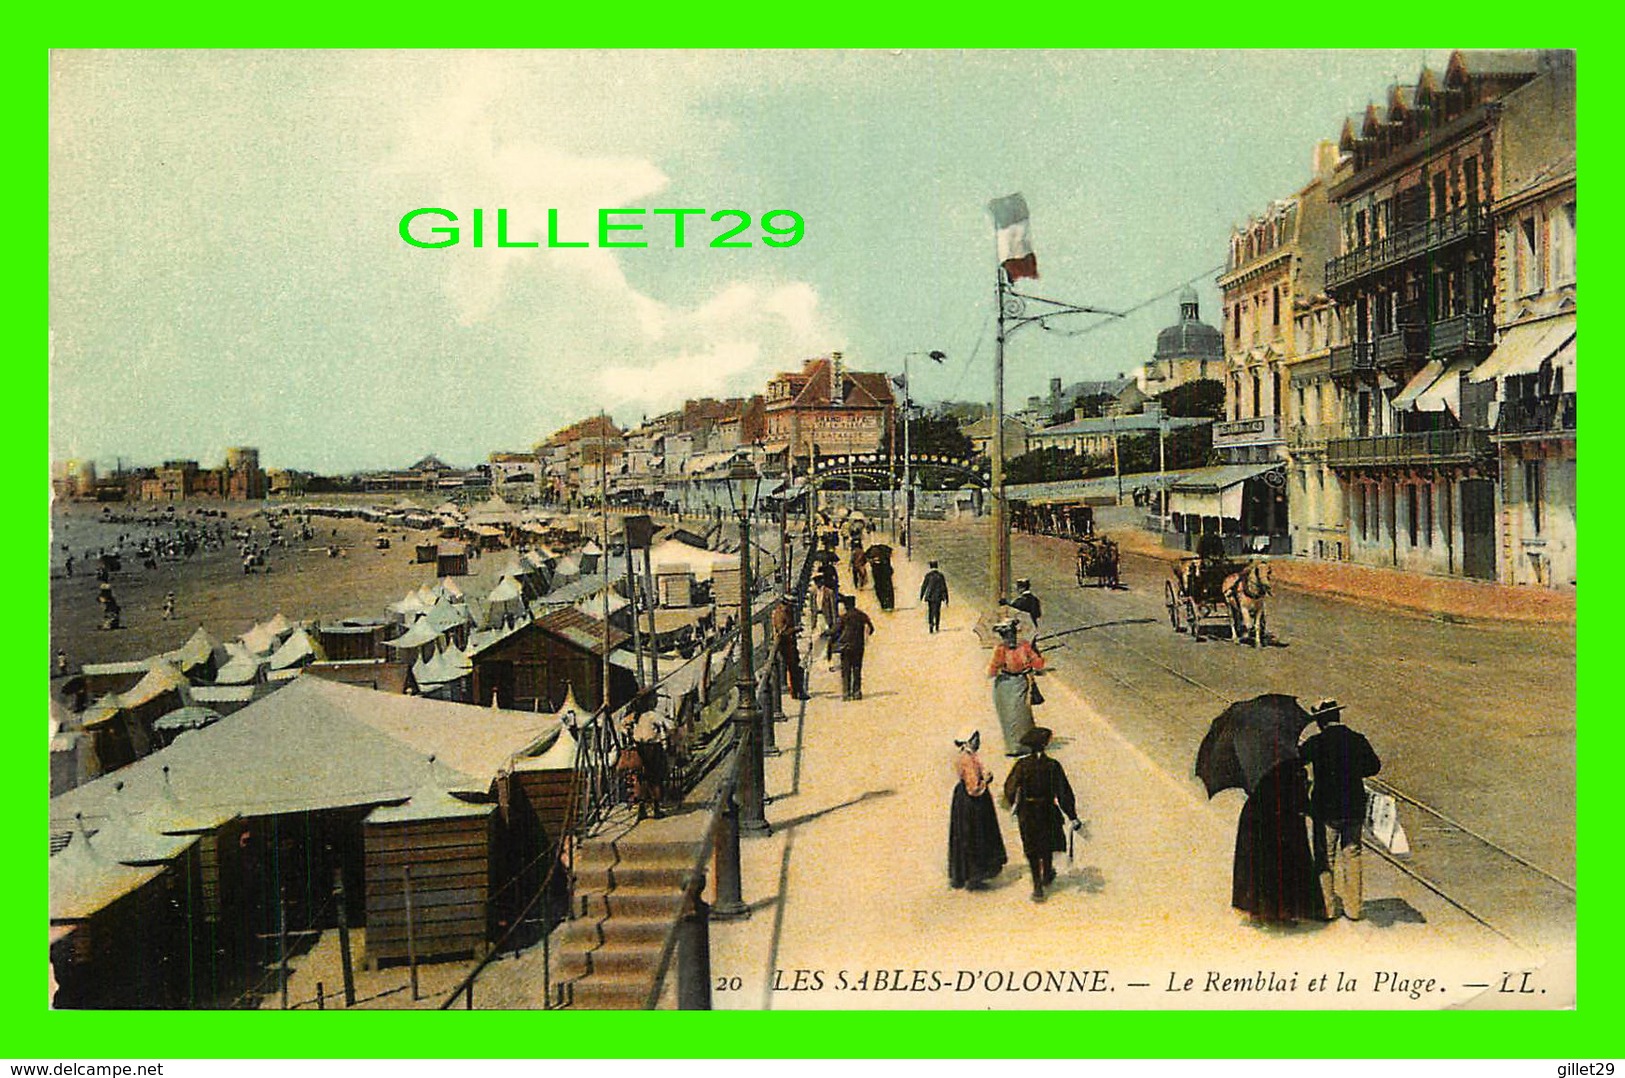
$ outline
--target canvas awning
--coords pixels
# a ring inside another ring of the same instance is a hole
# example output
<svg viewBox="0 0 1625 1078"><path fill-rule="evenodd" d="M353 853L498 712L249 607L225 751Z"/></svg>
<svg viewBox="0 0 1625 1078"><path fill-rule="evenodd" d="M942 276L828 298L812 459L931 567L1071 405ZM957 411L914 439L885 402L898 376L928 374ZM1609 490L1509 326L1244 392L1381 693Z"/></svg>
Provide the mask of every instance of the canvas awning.
<svg viewBox="0 0 1625 1078"><path fill-rule="evenodd" d="M1240 519L1244 485L1250 479L1281 468L1279 462L1223 466L1197 469L1186 473L1170 488L1169 511L1190 515Z"/></svg>
<svg viewBox="0 0 1625 1078"><path fill-rule="evenodd" d="M1433 383L1416 397L1414 406L1419 411L1439 412L1447 409L1454 415L1460 415L1461 409L1460 399L1461 375L1472 368L1473 360L1457 360L1448 366Z"/></svg>
<svg viewBox="0 0 1625 1078"><path fill-rule="evenodd" d="M1444 363L1440 360L1429 360L1393 399L1393 407L1399 411L1409 410L1413 405L1417 397L1436 382L1444 370Z"/></svg>
<svg viewBox="0 0 1625 1078"><path fill-rule="evenodd" d="M1469 380L1475 384L1506 376L1535 373L1544 361L1553 357L1576 338L1576 317L1571 314L1551 319L1511 326L1504 331L1501 341L1490 355L1470 375Z"/></svg>

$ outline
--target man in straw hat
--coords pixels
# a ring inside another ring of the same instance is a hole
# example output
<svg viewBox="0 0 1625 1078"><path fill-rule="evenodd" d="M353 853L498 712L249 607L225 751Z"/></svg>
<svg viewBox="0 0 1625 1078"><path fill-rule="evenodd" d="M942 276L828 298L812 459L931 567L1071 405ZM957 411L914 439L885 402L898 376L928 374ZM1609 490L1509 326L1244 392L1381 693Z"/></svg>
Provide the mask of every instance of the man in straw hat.
<svg viewBox="0 0 1625 1078"><path fill-rule="evenodd" d="M1004 800L1016 811L1023 849L1031 870L1033 884L1032 901L1045 901L1045 887L1054 882L1053 853L1066 848L1063 821L1070 820L1073 831L1081 828L1072 788L1060 763L1044 754L1053 733L1047 727L1035 726L1022 737L1021 743L1029 752L1016 762L1004 784Z"/></svg>
<svg viewBox="0 0 1625 1078"><path fill-rule="evenodd" d="M1342 725L1342 706L1334 699L1322 699L1310 710L1319 730L1300 746L1300 757L1311 765L1313 776L1310 797L1313 847L1328 918L1337 917L1338 905L1351 920L1362 919L1362 837L1367 801L1364 778L1377 774L1382 763L1365 736Z"/></svg>

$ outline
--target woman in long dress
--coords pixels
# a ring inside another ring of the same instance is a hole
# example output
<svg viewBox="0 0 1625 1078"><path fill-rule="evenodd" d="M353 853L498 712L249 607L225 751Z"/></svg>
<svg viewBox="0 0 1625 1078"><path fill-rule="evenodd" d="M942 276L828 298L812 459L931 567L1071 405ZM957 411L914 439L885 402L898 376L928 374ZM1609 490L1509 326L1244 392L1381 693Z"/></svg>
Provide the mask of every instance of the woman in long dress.
<svg viewBox="0 0 1625 1078"><path fill-rule="evenodd" d="M1033 726L1031 694L1033 676L1045 668L1045 660L1032 643L1021 640L1019 623L1014 619L1007 619L992 626L1000 639L994 650L988 673L994 679L993 696L1007 755L1018 756L1025 754L1021 739Z"/></svg>
<svg viewBox="0 0 1625 1078"><path fill-rule="evenodd" d="M890 549L878 545L870 548L866 555L877 601L882 612L894 609L895 597Z"/></svg>
<svg viewBox="0 0 1625 1078"><path fill-rule="evenodd" d="M971 730L954 741L959 750L956 762L957 779L951 798L947 861L949 884L954 888L982 889L987 881L997 876L1007 861L1007 855L989 787L993 778L977 756L980 743L979 731Z"/></svg>
<svg viewBox="0 0 1625 1078"><path fill-rule="evenodd" d="M1233 869L1233 907L1247 913L1254 923L1292 924L1301 919L1325 920L1325 907L1308 835L1306 816L1308 805L1307 782L1301 760L1283 762L1266 773L1244 804L1238 822Z"/></svg>

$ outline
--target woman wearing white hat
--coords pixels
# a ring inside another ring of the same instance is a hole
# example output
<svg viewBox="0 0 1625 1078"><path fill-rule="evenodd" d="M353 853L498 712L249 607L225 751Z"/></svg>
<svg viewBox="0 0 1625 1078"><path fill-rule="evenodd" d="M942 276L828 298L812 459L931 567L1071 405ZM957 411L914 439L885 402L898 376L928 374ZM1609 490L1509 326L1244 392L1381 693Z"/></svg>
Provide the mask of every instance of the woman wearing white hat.
<svg viewBox="0 0 1625 1078"><path fill-rule="evenodd" d="M1020 640L1020 623L1012 618L994 624L993 628L1001 640L994 649L988 675L994 679L993 696L1007 755L1014 756L1024 755L1021 739L1033 726L1033 677L1045 668L1045 660L1032 643Z"/></svg>
<svg viewBox="0 0 1625 1078"><path fill-rule="evenodd" d="M979 731L973 729L954 739L958 752L955 765L958 778L951 799L947 865L950 885L954 888L983 889L986 881L997 876L1008 860L992 796L989 791L993 778L977 756L980 743Z"/></svg>

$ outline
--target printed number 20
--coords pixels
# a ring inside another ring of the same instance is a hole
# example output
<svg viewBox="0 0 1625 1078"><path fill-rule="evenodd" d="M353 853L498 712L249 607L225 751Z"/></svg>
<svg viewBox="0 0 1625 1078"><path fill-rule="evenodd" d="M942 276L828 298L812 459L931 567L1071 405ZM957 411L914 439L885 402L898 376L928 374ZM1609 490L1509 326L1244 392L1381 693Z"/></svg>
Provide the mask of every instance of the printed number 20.
<svg viewBox="0 0 1625 1078"><path fill-rule="evenodd" d="M739 976L728 977L719 975L716 979L715 991L736 991L742 989L742 980Z"/></svg>
<svg viewBox="0 0 1625 1078"><path fill-rule="evenodd" d="M805 228L804 217L795 211L785 210L772 210L762 216L763 244L778 247L791 247L799 243L804 236ZM723 210L712 214L711 221L720 222L727 218L738 218L739 224L711 240L710 246L714 248L746 248L753 246L749 240L735 241L731 240L751 225L751 214L741 210ZM773 223L776 218L789 218L793 223L781 227Z"/></svg>

